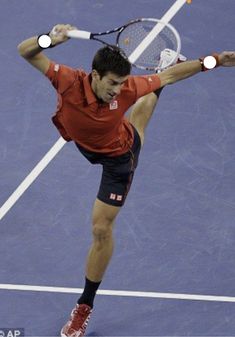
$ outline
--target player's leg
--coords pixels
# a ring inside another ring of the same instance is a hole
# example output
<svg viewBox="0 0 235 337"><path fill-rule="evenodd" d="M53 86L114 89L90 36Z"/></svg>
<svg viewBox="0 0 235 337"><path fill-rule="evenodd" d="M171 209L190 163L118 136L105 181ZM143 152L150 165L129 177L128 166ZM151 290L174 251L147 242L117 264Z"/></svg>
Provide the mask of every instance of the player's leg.
<svg viewBox="0 0 235 337"><path fill-rule="evenodd" d="M131 185L135 170L137 166L141 143L139 135L134 128L134 141L130 150L126 153L117 157L103 157L99 159L99 163L103 165L103 170L101 182L98 194L93 208L92 219L92 225L93 241L88 254L86 269L86 278L84 290L81 296L78 300L78 303L72 312L70 319L62 329L61 335L66 337L83 336L91 314L95 296L111 258L113 251L113 229L114 221L125 201Z"/></svg>
<svg viewBox="0 0 235 337"><path fill-rule="evenodd" d="M103 278L105 272L112 256L114 243L113 236L113 227L115 219L121 208L119 207L113 206L96 199L94 205L92 215L92 227L93 241L91 246L87 257L86 270L86 280L84 289L83 293L79 299L77 304L88 304L92 309L96 292Z"/></svg>
<svg viewBox="0 0 235 337"><path fill-rule="evenodd" d="M118 207L106 204L98 199L96 199L93 209L92 222L92 226L93 242L88 255L86 269L86 277L90 280L94 282L99 282L103 279L104 274L112 255L113 249L113 229L114 221L121 208L122 207Z"/></svg>
<svg viewBox="0 0 235 337"><path fill-rule="evenodd" d="M129 119L129 120L134 126L137 130L141 138L141 142L143 146L144 140L144 136L145 130L148 124L155 109L160 95L163 88L160 88L154 92L147 95L139 99L134 106L130 114ZM172 59L172 53L176 53L174 51L169 49L165 49L161 54L162 64L163 66L165 62L167 64L169 63L169 59ZM180 54L178 59L176 63L180 63L186 61L187 58L184 55Z"/></svg>
<svg viewBox="0 0 235 337"><path fill-rule="evenodd" d="M114 221L121 208L107 204L97 199L96 199L94 204L92 218L92 224L93 242L89 251L86 266L86 280L84 290L76 306L72 311L70 319L61 331L61 336L66 337L83 336L90 318L97 289L98 289L106 269L112 256L113 250L113 227Z"/></svg>
<svg viewBox="0 0 235 337"><path fill-rule="evenodd" d="M93 241L90 249L88 255L86 267L86 282L83 294L78 301L79 304L85 303L92 307L96 291L98 288L103 278L104 274L112 256L114 243L113 236L113 230L114 222L121 208L124 204L131 185L135 170L137 166L140 149L140 137L136 130L134 130L134 140L131 150L120 156L111 158L105 156L99 161L103 166L103 170L101 182L96 201L95 201L92 214L92 227Z"/></svg>
<svg viewBox="0 0 235 337"><path fill-rule="evenodd" d="M142 146L144 142L144 138L145 130L149 122L156 107L162 88L158 89L155 93L151 93L147 95L140 98L135 104L128 118L131 124L135 127L139 134L141 139Z"/></svg>

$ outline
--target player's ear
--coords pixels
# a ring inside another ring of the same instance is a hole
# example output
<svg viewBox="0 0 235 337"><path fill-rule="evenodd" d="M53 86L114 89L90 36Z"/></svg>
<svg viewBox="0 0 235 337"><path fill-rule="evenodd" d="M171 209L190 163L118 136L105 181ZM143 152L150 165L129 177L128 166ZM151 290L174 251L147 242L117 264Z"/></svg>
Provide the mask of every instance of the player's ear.
<svg viewBox="0 0 235 337"><path fill-rule="evenodd" d="M98 74L97 70L93 69L91 75L92 75L92 79L96 80L100 80L101 79L99 73Z"/></svg>

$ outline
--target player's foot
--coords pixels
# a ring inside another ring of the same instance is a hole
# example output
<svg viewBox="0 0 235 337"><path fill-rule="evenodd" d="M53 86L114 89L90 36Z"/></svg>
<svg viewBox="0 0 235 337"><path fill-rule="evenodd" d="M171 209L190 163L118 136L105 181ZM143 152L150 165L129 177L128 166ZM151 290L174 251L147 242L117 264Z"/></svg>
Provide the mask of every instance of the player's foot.
<svg viewBox="0 0 235 337"><path fill-rule="evenodd" d="M187 60L187 59L184 55L180 54L179 55L177 59L176 57L177 53L173 50L167 48L162 51L160 55L160 64L162 69L166 69L170 63L170 66L174 65L174 64L183 62ZM172 64L171 62L175 57L175 60Z"/></svg>
<svg viewBox="0 0 235 337"><path fill-rule="evenodd" d="M91 307L85 304L77 304L73 311L72 311L70 319L62 329L61 332L61 336L64 337L79 337L84 336L86 328L88 324L92 310Z"/></svg>

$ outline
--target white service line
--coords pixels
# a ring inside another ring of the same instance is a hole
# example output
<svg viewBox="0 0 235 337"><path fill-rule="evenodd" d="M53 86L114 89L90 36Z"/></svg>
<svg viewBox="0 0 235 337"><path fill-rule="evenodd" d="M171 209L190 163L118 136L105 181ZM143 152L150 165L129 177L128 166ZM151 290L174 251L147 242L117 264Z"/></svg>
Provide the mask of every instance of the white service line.
<svg viewBox="0 0 235 337"><path fill-rule="evenodd" d="M61 149L64 145L66 142L61 136L58 140L35 167L22 182L12 194L2 206L0 209L0 220L2 219L13 206L21 196L28 188L51 161Z"/></svg>
<svg viewBox="0 0 235 337"><path fill-rule="evenodd" d="M190 294L167 293L153 292L131 291L109 290L98 290L97 293L98 295L117 296L131 297L154 298L168 299L179 300L202 301L225 302L235 302L235 297L222 296ZM25 291L44 292L67 293L72 293L79 294L83 292L83 288L69 288L63 287L41 286L24 285L8 284L0 284L0 290L8 290Z"/></svg>
<svg viewBox="0 0 235 337"><path fill-rule="evenodd" d="M158 23L155 26L141 42L132 53L129 57L129 61L134 64L136 61L144 51L151 43L155 38L164 28L164 26ZM176 14L187 1L188 0L176 0L175 2L159 21L161 21L167 24Z"/></svg>

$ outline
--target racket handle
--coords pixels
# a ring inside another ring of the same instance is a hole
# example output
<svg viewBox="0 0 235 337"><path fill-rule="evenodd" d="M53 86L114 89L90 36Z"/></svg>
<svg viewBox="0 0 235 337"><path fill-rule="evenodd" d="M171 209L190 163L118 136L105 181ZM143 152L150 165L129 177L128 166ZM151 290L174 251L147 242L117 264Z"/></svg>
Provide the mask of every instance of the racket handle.
<svg viewBox="0 0 235 337"><path fill-rule="evenodd" d="M90 39L91 35L91 33L86 31L78 30L70 30L67 32L67 36L71 38L84 39Z"/></svg>

